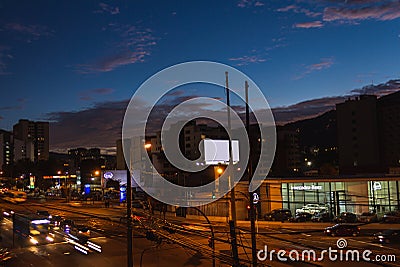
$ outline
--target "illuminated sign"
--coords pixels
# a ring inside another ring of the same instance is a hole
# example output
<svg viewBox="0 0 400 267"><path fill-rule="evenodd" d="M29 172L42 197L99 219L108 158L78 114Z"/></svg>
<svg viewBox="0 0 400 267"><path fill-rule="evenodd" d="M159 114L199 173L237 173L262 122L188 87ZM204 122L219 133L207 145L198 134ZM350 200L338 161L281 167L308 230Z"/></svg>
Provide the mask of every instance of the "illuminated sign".
<svg viewBox="0 0 400 267"><path fill-rule="evenodd" d="M102 186L103 188L107 187L107 181L111 180L116 181L120 183L120 185L124 185L127 184L127 170L105 170L102 174L102 182L101 180ZM132 181L132 187L134 183Z"/></svg>
<svg viewBox="0 0 400 267"><path fill-rule="evenodd" d="M382 186L380 182L373 182L373 190L381 190L382 188Z"/></svg>
<svg viewBox="0 0 400 267"><path fill-rule="evenodd" d="M49 176L43 176L43 179L60 179L60 178L62 179L77 178L77 175L53 175Z"/></svg>
<svg viewBox="0 0 400 267"><path fill-rule="evenodd" d="M308 186L310 185L303 185L305 186L301 185L303 186L291 186L290 189L293 190L301 191L308 190L321 190L322 188L322 186L318 185L314 185Z"/></svg>
<svg viewBox="0 0 400 267"><path fill-rule="evenodd" d="M107 179L111 179L115 176L114 175L112 172L108 171L109 172L105 172L103 175L104 178Z"/></svg>
<svg viewBox="0 0 400 267"><path fill-rule="evenodd" d="M259 201L259 195L257 193L253 193L253 204L257 204Z"/></svg>
<svg viewBox="0 0 400 267"><path fill-rule="evenodd" d="M121 186L120 189L120 202L122 202L126 201L126 188L125 186Z"/></svg>

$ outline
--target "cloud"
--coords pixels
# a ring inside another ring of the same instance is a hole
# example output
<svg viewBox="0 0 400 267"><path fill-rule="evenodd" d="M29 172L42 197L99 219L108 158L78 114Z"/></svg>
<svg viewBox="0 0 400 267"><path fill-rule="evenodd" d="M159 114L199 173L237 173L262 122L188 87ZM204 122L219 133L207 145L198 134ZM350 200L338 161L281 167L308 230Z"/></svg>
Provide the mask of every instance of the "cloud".
<svg viewBox="0 0 400 267"><path fill-rule="evenodd" d="M373 1L356 1L354 5L348 5L341 7L328 7L324 9L323 20L326 21L332 21L361 20L374 19L382 21L391 20L395 19L400 18L400 1L381 1L377 2Z"/></svg>
<svg viewBox="0 0 400 267"><path fill-rule="evenodd" d="M92 107L84 110L73 112L55 112L47 114L47 119L50 120L50 145L51 149L64 149L73 148L81 146L88 147L114 147L116 143L116 140L120 138L122 122L125 110L128 104L128 101L107 101L109 102L98 103Z"/></svg>
<svg viewBox="0 0 400 267"><path fill-rule="evenodd" d="M121 101L109 101L98 103L91 107L84 110L73 112L55 112L48 114L47 120L51 120L50 125L50 142L51 150L63 150L80 146L89 147L97 147L106 148L115 147L116 140L121 138L122 122L129 100ZM400 91L400 79L399 79L380 84L352 90L347 95L325 97L308 100L287 106L276 107L272 109L276 124L281 125L303 119L312 118L335 108L336 104L341 103L352 96L365 93L372 93L380 96L398 91ZM144 101L138 101L136 105L132 109L131 115L141 120L149 122L147 126L149 134L153 134L160 129L166 117L175 106L183 102L196 96L183 95L181 89L176 91L160 102L152 112L149 118L144 118L143 110L147 108L147 103ZM202 113L208 109L213 110L208 104L199 102L182 108L177 119L182 119L191 114ZM226 110L216 112L216 116L222 120L226 120ZM241 118L243 116L243 106L233 106L237 112L242 112Z"/></svg>
<svg viewBox="0 0 400 267"><path fill-rule="evenodd" d="M27 100L24 98L20 98L18 99L17 100L17 105L10 106L6 106L0 107L0 111L4 111L17 110L22 110L24 109L25 105L24 105Z"/></svg>
<svg viewBox="0 0 400 267"><path fill-rule="evenodd" d="M234 61L238 63L235 65L240 66L247 65L253 63L261 63L266 61L267 60L259 56L253 55L251 56L245 56L234 58L229 58L230 61Z"/></svg>
<svg viewBox="0 0 400 267"><path fill-rule="evenodd" d="M297 103L293 105L281 107L273 108L272 110L276 123L280 125L299 120L315 117L335 108L335 104L343 102L346 100L346 96L334 96L332 97L327 97L309 100Z"/></svg>
<svg viewBox="0 0 400 267"><path fill-rule="evenodd" d="M55 112L48 114L48 120L50 120L50 146L52 151L57 150L59 151L82 146L85 147L102 147L100 148L114 147L117 139L121 138L122 121L129 101L110 101L99 103L87 109L75 112ZM336 103L344 102L345 97L329 97L306 101L285 107L279 107L272 110L277 124L282 124L295 121L301 119L310 118L334 108ZM148 119L147 130L148 134L153 134L160 130L165 119L175 106L196 96L179 96L174 99L169 99L158 104L153 110ZM206 103L197 102L181 108L175 119L176 121L183 120L190 115L203 114L208 110L214 110ZM144 118L143 110L147 104L143 102L134 107L131 115L136 116L140 120ZM217 111L213 113L214 117L223 121L226 119L226 110ZM241 117L243 117L244 111L244 106L232 106L236 112L242 113Z"/></svg>
<svg viewBox="0 0 400 267"><path fill-rule="evenodd" d="M400 90L400 79L396 79L392 80L389 80L388 82L376 85L368 85L363 87L359 89L355 89L351 90L352 95L353 94L370 94L374 95L381 96L389 94L396 92Z"/></svg>
<svg viewBox="0 0 400 267"><path fill-rule="evenodd" d="M41 37L44 37L52 35L52 33L47 26L39 25L33 25L35 24L30 25L26 25L18 23L9 23L4 26L5 31L6 30L16 32L22 35L26 38L27 38L26 42L31 42L35 40L37 40Z"/></svg>
<svg viewBox="0 0 400 267"><path fill-rule="evenodd" d="M114 48L117 52L103 58L99 59L93 63L77 64L75 69L80 73L108 72L125 65L145 62L146 57L150 56L152 47L156 45L157 38L153 36L152 30L148 28L144 28L138 25L131 25L127 24L123 25L110 23L105 30L109 29L112 33L116 34L117 43L116 43Z"/></svg>
<svg viewBox="0 0 400 267"><path fill-rule="evenodd" d="M100 9L95 10L94 13L98 13L102 14L103 13L107 13L111 15L116 15L120 13L120 11L119 7L113 7L107 4L103 3L99 3L99 7Z"/></svg>
<svg viewBox="0 0 400 267"><path fill-rule="evenodd" d="M257 7L261 7L265 5L262 1L246 0L240 0L237 2L237 6L241 8Z"/></svg>
<svg viewBox="0 0 400 267"><path fill-rule="evenodd" d="M295 77L296 81L298 79L304 78L304 76L305 76L312 73L316 71L319 71L330 68L334 63L333 58L322 58L320 62L305 66L305 71L299 75Z"/></svg>
<svg viewBox="0 0 400 267"><path fill-rule="evenodd" d="M3 75L7 75L11 74L11 73L7 71L7 61L8 61L14 57L6 51L9 51L10 49L11 48L4 46L0 46L0 76Z"/></svg>
<svg viewBox="0 0 400 267"><path fill-rule="evenodd" d="M100 95L106 95L110 94L114 92L114 89L108 88L97 88L95 89L87 90L82 92L79 94L80 96L79 98L86 101L93 100L95 96Z"/></svg>
<svg viewBox="0 0 400 267"><path fill-rule="evenodd" d="M322 60L320 63L316 63L311 65L307 67L310 71L320 70L328 68L333 65L333 59L331 58L327 58L326 59L322 59Z"/></svg>
<svg viewBox="0 0 400 267"><path fill-rule="evenodd" d="M290 11L299 14L303 14L307 16L307 17L311 17L314 18L319 16L323 14L319 12L310 11L312 10L306 8L295 6L297 5L288 5L288 6L281 8L280 8L275 11L282 12L288 12Z"/></svg>
<svg viewBox="0 0 400 267"><path fill-rule="evenodd" d="M320 21L315 21L311 22L297 23L293 25L296 28L319 28L323 27L323 23Z"/></svg>

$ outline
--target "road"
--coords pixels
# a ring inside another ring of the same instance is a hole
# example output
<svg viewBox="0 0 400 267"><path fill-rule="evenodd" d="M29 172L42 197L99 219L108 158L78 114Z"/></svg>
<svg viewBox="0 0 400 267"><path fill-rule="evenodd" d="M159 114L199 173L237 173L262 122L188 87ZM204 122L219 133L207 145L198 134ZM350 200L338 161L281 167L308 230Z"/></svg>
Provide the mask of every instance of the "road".
<svg viewBox="0 0 400 267"><path fill-rule="evenodd" d="M85 255L74 249L71 244L61 240L49 245L21 247L14 244L13 252L16 257L6 266L71 266L71 264L78 266L126 266L126 224L119 222L125 211L125 207L104 208L100 206L75 203L49 202L43 203L28 202L24 204L16 205L0 202L1 208L16 211L29 209L33 212L39 209L47 209L50 213L73 219L77 223L87 225L91 230L91 241L102 246L102 253L94 252ZM212 266L212 255L216 258L216 266L231 266L232 261L228 227L225 223L213 223L215 235L215 254L209 246L210 230L209 226L203 220L189 220L168 215L166 219L169 227L172 232L165 228L166 223L155 216L148 218L141 223L134 226L133 251L135 266L139 266L142 259L142 266ZM337 249L338 237L323 236L323 229L332 224L328 223L287 223L258 221L257 251L262 250L267 246L268 252L275 251L270 259L269 254L266 260L259 261L259 266L360 266L361 262L331 261L326 254L322 261L291 261L287 254L294 251L301 252L311 250L315 251L318 258L323 250ZM357 237L345 237L346 247L341 250L345 251L357 249L361 253L366 250L371 250L371 260L377 255L395 256L397 261L391 262L362 262L362 266L400 266L397 259L400 259L400 244L381 245L372 242L372 234L380 230L390 228L400 228L400 225L375 224L361 225L361 235ZM243 264L250 266L251 256L249 222L238 222L238 234L239 256ZM3 238L2 246L12 247L12 223L5 218L1 226ZM160 244L146 239L145 234L150 231L154 232L158 238L163 240ZM285 250L287 261L279 260L276 253L280 250Z"/></svg>

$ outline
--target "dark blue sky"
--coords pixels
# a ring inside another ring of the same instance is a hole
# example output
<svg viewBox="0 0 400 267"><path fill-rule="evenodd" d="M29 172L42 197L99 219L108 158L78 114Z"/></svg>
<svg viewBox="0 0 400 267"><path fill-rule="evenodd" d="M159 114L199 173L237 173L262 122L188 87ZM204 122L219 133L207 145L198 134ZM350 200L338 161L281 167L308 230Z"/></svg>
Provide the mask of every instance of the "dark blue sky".
<svg viewBox="0 0 400 267"><path fill-rule="evenodd" d="M75 115L94 110L105 104L114 105L128 100L142 82L161 69L179 63L192 60L205 60L216 61L236 67L254 80L263 91L272 108L284 108L308 100L348 95L353 90L372 83L379 84L399 77L400 63L400 1L354 0L308 0L286 1L281 0L263 1L242 0L236 1L26 1L0 0L0 83L2 95L0 102L0 128L9 129L21 118L40 120L52 119L62 121L67 113L71 124Z"/></svg>

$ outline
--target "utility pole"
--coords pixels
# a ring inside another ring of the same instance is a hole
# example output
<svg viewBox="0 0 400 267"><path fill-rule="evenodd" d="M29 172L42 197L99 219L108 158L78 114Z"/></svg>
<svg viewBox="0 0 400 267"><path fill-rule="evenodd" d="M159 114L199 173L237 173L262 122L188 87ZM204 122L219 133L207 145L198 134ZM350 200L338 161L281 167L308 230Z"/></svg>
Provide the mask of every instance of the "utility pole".
<svg viewBox="0 0 400 267"><path fill-rule="evenodd" d="M257 266L257 255L256 238L255 219L256 213L255 215L255 210L256 206L255 206L253 192L249 192L250 196L249 198L250 212L251 233L252 253L252 266L255 267ZM249 137L250 133L249 111L248 89L248 83L249 82L245 81L245 90L246 112L246 128L249 141L250 143L251 138ZM248 167L248 175L249 185L250 185L253 173L252 166L252 157L251 144L249 144L250 146L249 160Z"/></svg>
<svg viewBox="0 0 400 267"><path fill-rule="evenodd" d="M132 186L131 181L132 159L132 142L129 147L130 147L130 154L131 156L129 160L130 160L130 167L127 171L127 195L126 199L127 203L127 267L133 267L133 245L132 240L133 236L132 229L132 216L131 218L132 210Z"/></svg>
<svg viewBox="0 0 400 267"><path fill-rule="evenodd" d="M228 182L231 189L230 194L231 198L230 199L230 221L229 221L231 241L231 246L234 263L234 267L239 267L239 260L237 243L236 234L236 214L235 195L235 191L233 183L234 182L233 175L233 156L232 149L231 130L230 99L230 95L228 79L228 72L225 72L226 82L227 107L228 125L229 151L229 166L228 164L229 172L229 177Z"/></svg>
<svg viewBox="0 0 400 267"><path fill-rule="evenodd" d="M235 228L236 226L236 221L237 223L236 215L235 194L235 190L233 184L234 181L233 176L233 159L231 133L231 124L230 103L230 95L228 79L228 72L225 72L226 80L226 84L227 106L228 125L229 151L229 164L228 166L230 170L229 173L229 178L228 182L229 184L229 188L231 188L230 195L231 195L230 202L230 219L234 222Z"/></svg>

